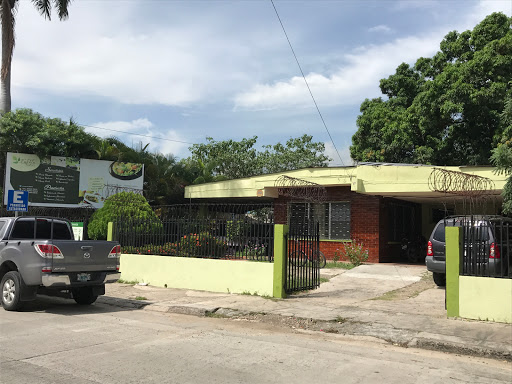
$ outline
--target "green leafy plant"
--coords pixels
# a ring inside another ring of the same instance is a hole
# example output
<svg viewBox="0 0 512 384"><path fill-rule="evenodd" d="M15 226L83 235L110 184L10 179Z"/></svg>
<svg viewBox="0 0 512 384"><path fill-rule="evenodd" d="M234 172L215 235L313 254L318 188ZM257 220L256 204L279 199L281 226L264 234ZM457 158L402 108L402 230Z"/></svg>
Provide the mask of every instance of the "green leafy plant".
<svg viewBox="0 0 512 384"><path fill-rule="evenodd" d="M248 223L243 220L228 220L226 223L226 235L227 239L231 241L244 236L249 227L249 223Z"/></svg>
<svg viewBox="0 0 512 384"><path fill-rule="evenodd" d="M343 250L339 249L335 251L335 256L339 255L343 260L350 261L353 265L358 266L367 261L369 256L369 252L368 249L365 249L362 243L356 243L354 240L353 242L344 244Z"/></svg>
<svg viewBox="0 0 512 384"><path fill-rule="evenodd" d="M106 199L103 207L99 209L94 213L88 226L88 234L91 239L107 239L108 223L112 222L116 223L123 220L123 227L128 228L129 226L131 232L139 234L152 234L157 233L162 230L162 224L145 198L138 194L131 192L122 192L111 196Z"/></svg>
<svg viewBox="0 0 512 384"><path fill-rule="evenodd" d="M122 253L127 254L147 254L166 255L173 256L177 254L177 243L166 243L161 245L152 244L148 244L141 246L122 246Z"/></svg>
<svg viewBox="0 0 512 384"><path fill-rule="evenodd" d="M265 246L266 245L246 245L243 249L236 252L236 256L250 256L254 257L263 256L267 256L267 250Z"/></svg>

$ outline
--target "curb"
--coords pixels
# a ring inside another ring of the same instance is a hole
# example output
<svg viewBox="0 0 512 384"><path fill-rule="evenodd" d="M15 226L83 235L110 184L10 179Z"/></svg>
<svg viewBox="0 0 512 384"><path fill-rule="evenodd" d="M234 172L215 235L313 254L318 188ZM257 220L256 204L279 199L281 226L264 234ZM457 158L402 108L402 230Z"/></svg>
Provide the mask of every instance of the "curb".
<svg viewBox="0 0 512 384"><path fill-rule="evenodd" d="M234 318L254 317L261 322L269 321L269 318L280 318L284 326L290 326L295 329L304 327L312 331L327 333L335 333L343 335L373 337L391 344L407 348L414 348L495 359L500 360L512 361L512 347L508 349L499 345L468 345L461 342L453 342L440 339L417 336L423 332L396 328L388 324L374 323L367 323L351 319L333 320L323 320L264 313L254 313L230 308L216 307L207 308L190 305L164 305L153 302L125 299L120 299L102 296L101 303L118 307L133 309L139 309L162 313L170 313L203 317ZM286 324L295 322L302 325L297 327Z"/></svg>

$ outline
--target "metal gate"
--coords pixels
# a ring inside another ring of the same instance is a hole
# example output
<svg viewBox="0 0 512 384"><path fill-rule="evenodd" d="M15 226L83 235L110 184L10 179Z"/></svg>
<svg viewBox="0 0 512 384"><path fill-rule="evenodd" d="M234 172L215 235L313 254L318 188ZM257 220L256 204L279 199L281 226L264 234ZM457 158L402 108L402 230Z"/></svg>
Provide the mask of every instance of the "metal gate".
<svg viewBox="0 0 512 384"><path fill-rule="evenodd" d="M287 249L285 289L287 293L316 289L320 284L320 261L319 238L319 222L301 222L300 225L290 225L289 232L287 238Z"/></svg>

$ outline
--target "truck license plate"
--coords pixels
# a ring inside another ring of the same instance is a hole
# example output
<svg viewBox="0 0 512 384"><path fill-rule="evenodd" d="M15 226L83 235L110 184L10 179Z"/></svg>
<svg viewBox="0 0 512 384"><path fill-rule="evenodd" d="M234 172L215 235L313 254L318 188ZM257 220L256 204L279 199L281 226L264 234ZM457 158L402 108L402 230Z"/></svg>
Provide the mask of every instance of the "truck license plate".
<svg viewBox="0 0 512 384"><path fill-rule="evenodd" d="M77 274L77 281L82 282L90 281L91 277L91 275L86 273L79 273L81 274Z"/></svg>

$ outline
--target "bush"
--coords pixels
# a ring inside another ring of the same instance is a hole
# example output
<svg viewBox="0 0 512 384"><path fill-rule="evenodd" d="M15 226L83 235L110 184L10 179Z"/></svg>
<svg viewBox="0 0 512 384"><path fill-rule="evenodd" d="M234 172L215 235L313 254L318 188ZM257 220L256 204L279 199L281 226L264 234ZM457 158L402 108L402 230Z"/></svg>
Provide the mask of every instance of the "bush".
<svg viewBox="0 0 512 384"><path fill-rule="evenodd" d="M160 255L164 255L175 256L177 253L177 247L176 243L166 243L162 245L146 244L142 246L122 246L122 253L127 254L143 254Z"/></svg>
<svg viewBox="0 0 512 384"><path fill-rule="evenodd" d="M134 234L148 234L158 232L162 230L162 224L145 198L138 194L131 192L122 192L111 196L106 199L103 207L99 209L94 213L88 226L88 234L90 239L106 239L108 230L108 222L120 222L121 220L126 224L132 224L130 231Z"/></svg>
<svg viewBox="0 0 512 384"><path fill-rule="evenodd" d="M340 257L346 261L349 261L356 266L360 265L368 260L369 254L368 249L364 249L363 244L359 244L355 242L350 243L345 243L343 251L339 249L335 251L335 259Z"/></svg>
<svg viewBox="0 0 512 384"><path fill-rule="evenodd" d="M198 234L191 234L183 236L179 241L177 245L178 252L176 253L180 256L184 256L223 257L227 254L228 247L225 241L219 240L208 232L203 232Z"/></svg>
<svg viewBox="0 0 512 384"><path fill-rule="evenodd" d="M234 241L235 239L239 239L240 237L244 237L250 226L251 225L243 220L228 220L226 223L226 236L230 241Z"/></svg>

